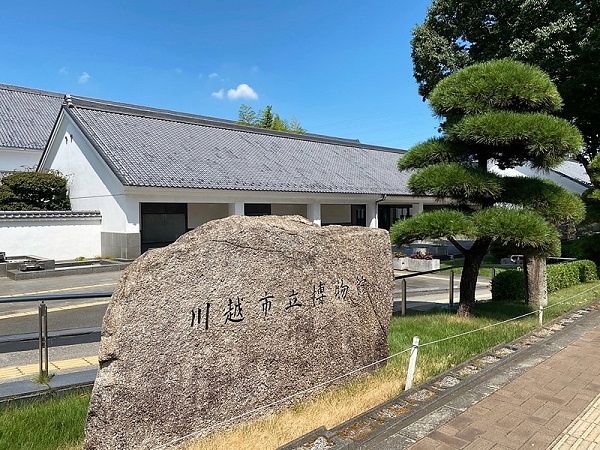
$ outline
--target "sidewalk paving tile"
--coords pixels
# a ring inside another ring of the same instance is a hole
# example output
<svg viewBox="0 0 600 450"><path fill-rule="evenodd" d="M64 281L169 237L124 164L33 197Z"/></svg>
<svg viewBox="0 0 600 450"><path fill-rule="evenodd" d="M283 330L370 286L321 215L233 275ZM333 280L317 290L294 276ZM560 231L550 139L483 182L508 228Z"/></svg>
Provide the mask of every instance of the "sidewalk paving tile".
<svg viewBox="0 0 600 450"><path fill-rule="evenodd" d="M503 449L548 448L552 445L554 450L600 448L600 386L597 381L600 377L600 330L594 328L569 345L525 372L514 380L425 436L409 448L415 450L423 448L438 449L442 445L457 449Z"/></svg>

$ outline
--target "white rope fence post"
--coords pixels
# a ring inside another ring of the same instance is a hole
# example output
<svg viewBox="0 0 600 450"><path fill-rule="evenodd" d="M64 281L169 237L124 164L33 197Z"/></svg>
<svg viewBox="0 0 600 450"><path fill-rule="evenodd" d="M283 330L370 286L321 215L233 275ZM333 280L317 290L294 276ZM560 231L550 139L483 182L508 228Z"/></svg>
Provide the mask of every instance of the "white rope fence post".
<svg viewBox="0 0 600 450"><path fill-rule="evenodd" d="M543 312L544 308L542 304L540 304L539 307L539 327L542 327L543 325Z"/></svg>
<svg viewBox="0 0 600 450"><path fill-rule="evenodd" d="M419 345L419 340L420 340L418 336L414 336L412 344L407 375L405 387L405 390L409 390L411 388L415 370L418 351Z"/></svg>

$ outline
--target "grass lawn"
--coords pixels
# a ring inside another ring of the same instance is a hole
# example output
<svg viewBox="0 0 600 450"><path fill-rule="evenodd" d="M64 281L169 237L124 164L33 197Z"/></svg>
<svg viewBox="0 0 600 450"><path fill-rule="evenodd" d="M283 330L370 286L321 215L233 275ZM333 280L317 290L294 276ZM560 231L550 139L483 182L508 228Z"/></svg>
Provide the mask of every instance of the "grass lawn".
<svg viewBox="0 0 600 450"><path fill-rule="evenodd" d="M243 424L189 444L186 448L197 450L263 450L280 446L322 425L331 428L395 396L403 390L408 362L408 351L388 360L387 365L373 374L318 394L312 398L250 423ZM468 319L457 317L454 313L439 311L392 319L389 341L391 355L410 348L413 336L419 336L421 345L415 374L414 385L424 381L498 344L509 342L533 330L537 325L537 313L504 323L509 319L532 312L526 305L497 302L477 304L477 317ZM51 449L72 450L80 448L89 395L79 395L0 411L0 449ZM545 308L544 321L548 322L573 309L579 308L600 298L600 281L575 286L549 295L549 306ZM431 345L426 344L448 337L472 331L481 330Z"/></svg>
<svg viewBox="0 0 600 450"><path fill-rule="evenodd" d="M89 391L43 401L37 401L30 404L10 406L4 409L0 409L0 450L15 450L60 449L81 448L85 420L90 396Z"/></svg>

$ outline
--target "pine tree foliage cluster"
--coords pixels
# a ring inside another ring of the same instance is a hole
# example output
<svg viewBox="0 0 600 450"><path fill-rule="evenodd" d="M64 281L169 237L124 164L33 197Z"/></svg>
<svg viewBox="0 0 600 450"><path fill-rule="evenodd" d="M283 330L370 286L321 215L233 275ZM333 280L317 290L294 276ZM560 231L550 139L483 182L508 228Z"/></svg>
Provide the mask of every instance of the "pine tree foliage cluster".
<svg viewBox="0 0 600 450"><path fill-rule="evenodd" d="M413 147L399 160L398 169L413 171L408 185L413 195L430 195L451 201L456 209L427 212L397 223L391 229L392 241L399 245L419 239L446 238L459 249L465 258L460 290L460 315L471 315L474 309L476 284L479 267L492 242L511 246L532 259L560 253L560 240L556 226L576 224L584 218L585 210L581 199L554 183L543 179L500 176L490 171L492 162L504 169L524 164L543 169L553 168L578 152L584 143L576 127L564 119L554 116L560 109L562 99L549 77L537 68L511 59L503 59L472 65L446 77L438 83L429 96L431 108L441 120L441 135ZM458 241L463 237L474 239L473 247L465 248Z"/></svg>

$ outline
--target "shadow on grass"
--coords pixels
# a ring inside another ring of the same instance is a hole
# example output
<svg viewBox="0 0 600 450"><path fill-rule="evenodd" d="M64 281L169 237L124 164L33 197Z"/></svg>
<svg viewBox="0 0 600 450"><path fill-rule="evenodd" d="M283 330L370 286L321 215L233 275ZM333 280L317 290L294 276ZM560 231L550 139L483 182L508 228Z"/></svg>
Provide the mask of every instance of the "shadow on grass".
<svg viewBox="0 0 600 450"><path fill-rule="evenodd" d="M522 302L508 302L490 301L492 302L478 303L476 306L475 313L477 317L485 318L491 320L502 321L517 317L534 311L534 308Z"/></svg>
<svg viewBox="0 0 600 450"><path fill-rule="evenodd" d="M475 317L498 321L502 321L517 317L535 311L532 307L521 302L491 302L477 302L475 310ZM458 307L457 303L454 308L435 308L424 311L419 311L408 308L406 316L430 316L455 315ZM394 312L393 317L402 317L400 312Z"/></svg>

